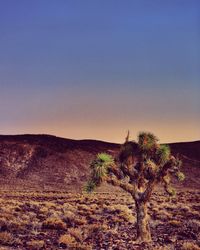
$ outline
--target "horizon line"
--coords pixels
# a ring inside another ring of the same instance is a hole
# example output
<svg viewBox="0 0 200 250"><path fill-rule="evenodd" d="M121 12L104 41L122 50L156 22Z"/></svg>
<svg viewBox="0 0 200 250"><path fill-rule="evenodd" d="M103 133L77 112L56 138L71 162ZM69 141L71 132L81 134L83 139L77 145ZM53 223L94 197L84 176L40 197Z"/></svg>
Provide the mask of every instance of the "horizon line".
<svg viewBox="0 0 200 250"><path fill-rule="evenodd" d="M37 133L29 134L31 133L27 133L23 134L0 134L0 138L2 136L32 136L48 136L64 139L68 140L81 141L87 141L85 140L93 141L106 142L104 143L118 144L120 145L124 143L122 142L123 143L118 142L106 141L101 139L87 138L82 139L78 138L78 139L71 138L60 136L53 134ZM200 141L200 139L196 139L198 140L186 141L184 141L162 142L159 144L166 144L183 143L187 143L196 142ZM135 140L129 140L132 141L137 141Z"/></svg>

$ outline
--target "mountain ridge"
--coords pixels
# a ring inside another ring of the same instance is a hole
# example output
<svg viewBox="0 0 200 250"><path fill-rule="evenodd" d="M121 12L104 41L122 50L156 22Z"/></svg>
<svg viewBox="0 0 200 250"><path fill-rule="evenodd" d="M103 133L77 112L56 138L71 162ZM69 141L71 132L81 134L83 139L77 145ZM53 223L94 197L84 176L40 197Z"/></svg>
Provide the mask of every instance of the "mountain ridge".
<svg viewBox="0 0 200 250"><path fill-rule="evenodd" d="M116 156L121 144L96 140L86 139L81 140L67 139L60 137L44 134L24 134L20 135L0 135L0 188L28 188L43 189L63 189L71 190L76 189L80 191L88 176L90 163L97 153L102 152L106 152ZM173 154L179 154L183 160L184 170L190 177L187 184L192 185L196 183L195 176L199 177L200 147L200 141L196 141L192 142L180 142L168 144L171 149ZM193 166L192 170L187 166Z"/></svg>

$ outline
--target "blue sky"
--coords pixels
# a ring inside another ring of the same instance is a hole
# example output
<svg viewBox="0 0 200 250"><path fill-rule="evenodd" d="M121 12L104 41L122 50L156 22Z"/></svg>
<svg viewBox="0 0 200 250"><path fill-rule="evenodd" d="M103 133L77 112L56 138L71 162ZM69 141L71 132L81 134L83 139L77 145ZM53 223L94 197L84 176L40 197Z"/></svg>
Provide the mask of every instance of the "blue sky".
<svg viewBox="0 0 200 250"><path fill-rule="evenodd" d="M135 138L138 131L143 130L153 131L163 141L173 141L196 140L200 138L199 124L200 120L200 103L199 99L200 87L199 81L200 77L200 36L199 31L200 1L159 1L155 0L151 1L92 1L32 0L28 1L2 0L0 6L0 111L1 120L0 134L47 133L70 138L90 138L122 142L128 128L132 131L132 137Z"/></svg>

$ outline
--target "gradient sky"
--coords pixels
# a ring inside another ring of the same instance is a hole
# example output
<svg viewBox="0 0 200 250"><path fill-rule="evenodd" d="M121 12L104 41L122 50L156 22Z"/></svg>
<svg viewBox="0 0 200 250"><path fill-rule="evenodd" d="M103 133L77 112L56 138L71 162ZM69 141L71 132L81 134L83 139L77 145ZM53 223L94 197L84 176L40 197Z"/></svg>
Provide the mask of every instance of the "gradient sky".
<svg viewBox="0 0 200 250"><path fill-rule="evenodd" d="M125 0L28 0L0 0L0 134L7 134L42 133L77 139L90 138L116 142L122 142L129 128L131 132L131 136L134 140L138 132L142 130L154 132L164 142L200 140L200 0L169 0L165 1L153 0Z"/></svg>

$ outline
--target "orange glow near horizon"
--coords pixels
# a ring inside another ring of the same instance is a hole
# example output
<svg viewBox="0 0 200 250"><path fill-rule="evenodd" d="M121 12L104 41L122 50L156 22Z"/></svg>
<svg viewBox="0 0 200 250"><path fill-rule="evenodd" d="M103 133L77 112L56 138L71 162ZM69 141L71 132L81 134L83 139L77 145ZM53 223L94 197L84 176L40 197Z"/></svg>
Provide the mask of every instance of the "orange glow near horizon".
<svg viewBox="0 0 200 250"><path fill-rule="evenodd" d="M198 125L194 123L184 125L182 124L175 124L159 126L157 127L153 124L149 124L149 126L137 124L135 127L130 124L128 126L120 124L122 125L115 126L115 124L97 126L93 127L85 126L77 126L79 125L69 126L63 124L63 126L48 127L48 125L43 127L42 126L28 127L22 127L19 129L15 128L14 130L7 128L7 131L9 131L9 134L16 134L48 134L70 139L90 139L99 140L117 143L121 143L124 141L127 131L130 130L130 139L136 140L139 132L144 131L148 131L154 133L159 139L161 143L180 142L193 141L200 140L200 134Z"/></svg>

